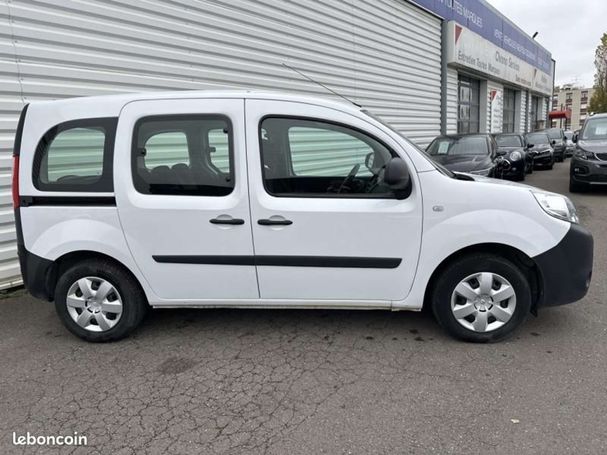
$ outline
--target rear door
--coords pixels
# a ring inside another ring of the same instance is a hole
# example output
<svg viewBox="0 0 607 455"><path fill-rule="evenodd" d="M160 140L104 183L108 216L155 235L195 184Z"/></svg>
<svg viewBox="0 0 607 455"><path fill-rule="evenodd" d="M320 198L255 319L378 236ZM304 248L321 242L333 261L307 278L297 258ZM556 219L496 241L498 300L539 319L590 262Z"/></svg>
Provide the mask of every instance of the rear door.
<svg viewBox="0 0 607 455"><path fill-rule="evenodd" d="M391 301L405 299L413 282L420 248L422 229L422 201L415 169L399 144L369 122L334 109L302 103L247 99L246 103L248 156L252 221L260 292L262 299L321 301L323 306L344 306L361 304L367 306L389 306ZM413 185L411 193L402 201L380 180L374 183L373 177L387 161L401 154L409 168Z"/></svg>
<svg viewBox="0 0 607 455"><path fill-rule="evenodd" d="M247 183L244 125L244 101L240 99L179 99L138 101L125 106L119 119L115 152L115 193L120 218L131 253L149 284L160 299L180 303L205 300L232 299L253 299L259 297L254 263Z"/></svg>

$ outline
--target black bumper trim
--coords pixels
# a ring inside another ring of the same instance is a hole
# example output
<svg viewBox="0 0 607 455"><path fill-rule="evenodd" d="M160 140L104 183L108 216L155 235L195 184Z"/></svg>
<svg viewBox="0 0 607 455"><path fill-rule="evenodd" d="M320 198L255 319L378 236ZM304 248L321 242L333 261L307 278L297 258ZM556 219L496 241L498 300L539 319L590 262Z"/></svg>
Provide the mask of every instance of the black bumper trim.
<svg viewBox="0 0 607 455"><path fill-rule="evenodd" d="M56 264L52 261L38 256L30 252L25 248L21 223L20 210L18 207L15 211L15 218L17 234L17 239L18 255L23 282L25 287L31 295L37 298L49 301L54 300L53 290L56 277Z"/></svg>
<svg viewBox="0 0 607 455"><path fill-rule="evenodd" d="M593 237L588 230L576 224L572 224L568 232L558 245L547 251L533 258L539 270L541 277L541 291L538 302L538 307L547 306L556 306L574 302L583 298L588 291L592 274L593 260Z"/></svg>
<svg viewBox="0 0 607 455"><path fill-rule="evenodd" d="M28 251L23 247L19 246L18 251L24 285L31 295L39 299L50 301L54 301L53 286L56 276L56 267L53 261L40 257Z"/></svg>

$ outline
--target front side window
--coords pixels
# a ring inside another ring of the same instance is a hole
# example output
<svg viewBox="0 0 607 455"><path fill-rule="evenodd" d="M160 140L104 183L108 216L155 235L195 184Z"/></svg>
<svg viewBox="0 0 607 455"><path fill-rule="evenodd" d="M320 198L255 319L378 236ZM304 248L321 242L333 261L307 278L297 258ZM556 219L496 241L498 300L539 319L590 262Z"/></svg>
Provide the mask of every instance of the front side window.
<svg viewBox="0 0 607 455"><path fill-rule="evenodd" d="M112 166L113 147L116 124L116 119L87 119L85 120L71 121L55 126L44 135L37 147L33 167L33 181L36 188L43 191L109 192L113 191Z"/></svg>
<svg viewBox="0 0 607 455"><path fill-rule="evenodd" d="M147 117L138 121L135 127L133 143L133 177L135 188L143 194L216 196L225 196L231 193L234 187L232 156L231 126L229 120L220 116L178 115L180 116Z"/></svg>
<svg viewBox="0 0 607 455"><path fill-rule="evenodd" d="M394 197L393 193L383 181L384 167L395 154L377 140L360 131L336 124L308 119L270 117L263 120L260 126L260 144L262 159L264 185L269 193L276 196L292 196L303 195L333 197Z"/></svg>

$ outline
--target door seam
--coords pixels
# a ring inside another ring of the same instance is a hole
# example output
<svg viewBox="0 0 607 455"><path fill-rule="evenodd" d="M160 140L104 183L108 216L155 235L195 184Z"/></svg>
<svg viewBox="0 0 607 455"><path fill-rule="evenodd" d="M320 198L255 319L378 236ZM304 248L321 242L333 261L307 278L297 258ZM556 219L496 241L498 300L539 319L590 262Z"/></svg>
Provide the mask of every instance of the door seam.
<svg viewBox="0 0 607 455"><path fill-rule="evenodd" d="M247 99L243 97L243 112L244 134L244 155L246 171L246 186L248 198L249 217L250 223L251 237L253 253L253 259L256 255L254 232L254 227L251 201L252 197L251 192L251 187L249 167L248 156L249 149L248 148L248 139L247 116ZM254 265L258 294L257 298L261 300L261 291L259 279L259 274L257 265Z"/></svg>

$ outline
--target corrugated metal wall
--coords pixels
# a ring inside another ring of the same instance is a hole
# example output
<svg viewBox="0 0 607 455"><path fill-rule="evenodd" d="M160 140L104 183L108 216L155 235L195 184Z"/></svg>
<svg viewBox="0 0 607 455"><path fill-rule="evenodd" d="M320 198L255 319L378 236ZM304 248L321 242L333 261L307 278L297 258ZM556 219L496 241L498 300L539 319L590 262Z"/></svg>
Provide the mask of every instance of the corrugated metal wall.
<svg viewBox="0 0 607 455"><path fill-rule="evenodd" d="M403 0L156 0L103 0L0 0L0 287L8 287L20 281L16 257L15 234L10 194L11 148L19 111L25 103L34 100L135 91L237 87L289 90L327 96L326 92L281 66L283 62L293 65L364 105L423 146L440 132L440 21Z"/></svg>
<svg viewBox="0 0 607 455"><path fill-rule="evenodd" d="M446 134L453 134L457 133L458 107L458 73L456 69L449 67L447 70L447 83L446 116L447 120L446 129Z"/></svg>

